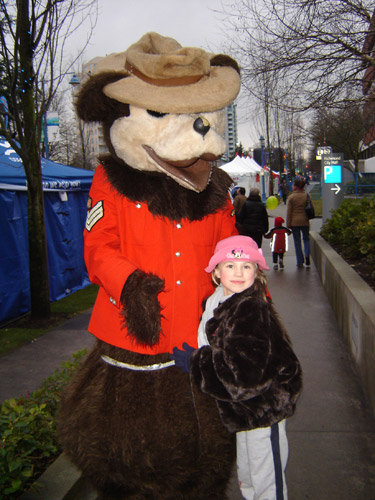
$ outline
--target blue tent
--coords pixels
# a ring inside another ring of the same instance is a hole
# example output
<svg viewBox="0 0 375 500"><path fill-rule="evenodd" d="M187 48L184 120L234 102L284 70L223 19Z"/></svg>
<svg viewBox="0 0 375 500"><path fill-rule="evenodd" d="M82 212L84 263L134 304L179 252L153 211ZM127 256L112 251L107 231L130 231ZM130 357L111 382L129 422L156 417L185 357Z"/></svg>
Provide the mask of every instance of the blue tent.
<svg viewBox="0 0 375 500"><path fill-rule="evenodd" d="M63 165L44 159L42 159L42 181L43 185L50 285L50 300L55 301L90 284L83 258L83 231L86 217L88 193L92 182L93 172ZM0 323L30 311L29 263L27 224L27 184L24 169L20 158L6 140L0 138L0 288Z"/></svg>

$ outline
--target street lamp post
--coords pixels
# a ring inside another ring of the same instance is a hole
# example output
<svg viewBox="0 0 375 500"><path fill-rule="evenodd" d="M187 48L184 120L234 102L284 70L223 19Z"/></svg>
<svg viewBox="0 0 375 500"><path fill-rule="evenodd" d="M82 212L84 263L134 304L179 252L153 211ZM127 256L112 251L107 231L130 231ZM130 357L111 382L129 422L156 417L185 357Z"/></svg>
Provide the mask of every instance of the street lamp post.
<svg viewBox="0 0 375 500"><path fill-rule="evenodd" d="M49 149L48 132L47 113L47 109L45 109L43 113L42 120L43 131L44 137L43 143L44 145L44 157L49 160ZM42 81L42 96L43 102L44 100L45 93L44 86L44 81ZM43 103L44 106L44 102Z"/></svg>
<svg viewBox="0 0 375 500"><path fill-rule="evenodd" d="M261 135L259 139L260 140L261 152L261 174L260 172L261 177L262 195L262 203L266 203L265 185L265 181L264 176L265 176L264 167L264 152L265 140L263 136Z"/></svg>
<svg viewBox="0 0 375 500"><path fill-rule="evenodd" d="M44 150L45 158L48 159L49 159L49 150L48 131L47 112L46 110L43 115L43 123L44 143Z"/></svg>
<svg viewBox="0 0 375 500"><path fill-rule="evenodd" d="M76 74L74 73L69 83L71 85L74 87L74 86L78 86L80 85L80 81Z"/></svg>

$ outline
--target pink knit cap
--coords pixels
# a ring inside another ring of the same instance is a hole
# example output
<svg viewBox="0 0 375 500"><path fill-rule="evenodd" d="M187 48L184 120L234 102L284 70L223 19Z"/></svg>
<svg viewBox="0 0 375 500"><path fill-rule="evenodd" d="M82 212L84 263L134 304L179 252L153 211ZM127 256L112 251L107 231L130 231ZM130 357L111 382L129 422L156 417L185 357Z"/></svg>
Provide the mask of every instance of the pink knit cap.
<svg viewBox="0 0 375 500"><path fill-rule="evenodd" d="M215 248L214 254L211 258L208 265L204 270L209 273L213 271L217 264L221 262L234 260L245 261L250 261L258 264L259 268L265 270L269 270L261 249L257 245L253 239L249 237L240 235L242 236L232 236L218 242Z"/></svg>

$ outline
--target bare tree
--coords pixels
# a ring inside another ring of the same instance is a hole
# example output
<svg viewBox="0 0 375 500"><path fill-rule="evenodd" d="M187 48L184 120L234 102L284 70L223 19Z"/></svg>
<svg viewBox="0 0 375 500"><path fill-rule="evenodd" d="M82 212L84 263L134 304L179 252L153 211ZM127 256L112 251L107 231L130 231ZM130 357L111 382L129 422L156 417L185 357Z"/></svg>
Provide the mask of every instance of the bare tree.
<svg viewBox="0 0 375 500"><path fill-rule="evenodd" d="M363 140L363 145L365 146L371 144L375 139L375 65L367 67L364 74L363 83L363 93L365 100L363 108L363 119L366 125L367 130ZM375 59L375 10L374 12L369 30L364 43L364 52L374 57Z"/></svg>
<svg viewBox="0 0 375 500"><path fill-rule="evenodd" d="M3 115L0 115L0 134L6 138L10 145L20 155L25 170L28 188L28 226L31 303L31 313L34 318L43 317L50 315L48 267L41 170L41 154L40 139L43 119L60 83L72 67L77 58L66 64L64 50L67 40L78 28L84 19L92 21L86 39L86 43L82 43L81 51L85 50L97 18L97 0L10 0L6 2L1 0L0 7L0 56L4 64L6 79L9 91L9 118L12 124L11 129L6 127Z"/></svg>
<svg viewBox="0 0 375 500"><path fill-rule="evenodd" d="M79 145L77 135L75 128L75 119L71 118L59 122L59 136L58 141L56 141L50 149L50 158L57 162L72 166L78 167L82 167L76 160L78 153Z"/></svg>
<svg viewBox="0 0 375 500"><path fill-rule="evenodd" d="M49 144L49 158L54 161L67 165L78 167L82 167L82 164L76 161L79 151L79 140L76 128L76 121L73 116L68 114L62 109L58 108L59 123L57 140Z"/></svg>
<svg viewBox="0 0 375 500"><path fill-rule="evenodd" d="M73 94L66 89L56 93L51 103L50 110L56 112L59 120L58 135L57 139L49 144L49 158L53 160L64 164L82 168L88 168L82 156L82 149L87 146L87 141L84 142L84 146L82 146L82 131L79 123L74 114L73 107Z"/></svg>
<svg viewBox="0 0 375 500"><path fill-rule="evenodd" d="M241 61L243 78L247 91L254 95L265 74L271 75L278 86L273 94L284 109L297 111L328 107L345 107L348 101L361 100L363 71L367 68L375 65L375 54L366 48L364 42L370 30L373 38L374 25L371 21L374 11L374 0L236 0L229 5L223 7L226 15L225 23L229 32L230 50Z"/></svg>
<svg viewBox="0 0 375 500"><path fill-rule="evenodd" d="M366 129L362 117L362 110L360 106L355 104L350 104L345 109L318 111L316 112L312 123L310 132L313 145L313 154L316 150L316 147L324 142L328 145L332 147L334 152L340 153L344 154L345 159L353 160L357 167L360 154L360 142L366 133Z"/></svg>

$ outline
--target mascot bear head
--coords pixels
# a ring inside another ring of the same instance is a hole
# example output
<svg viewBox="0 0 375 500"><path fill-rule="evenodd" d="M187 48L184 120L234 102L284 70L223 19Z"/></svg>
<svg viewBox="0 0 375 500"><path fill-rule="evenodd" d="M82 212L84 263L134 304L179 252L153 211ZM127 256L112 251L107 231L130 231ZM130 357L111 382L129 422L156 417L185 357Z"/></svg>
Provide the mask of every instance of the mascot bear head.
<svg viewBox="0 0 375 500"><path fill-rule="evenodd" d="M199 48L183 48L176 40L154 33L148 33L126 51L102 58L96 66L93 74L80 91L76 104L78 116L85 121L102 122L105 140L111 156L116 163L155 176L168 177L180 186L196 193L204 191L209 184L212 172L212 162L221 157L225 150L224 132L225 128L225 107L233 101L239 92L240 84L239 68L236 62L227 55L213 55ZM117 171L115 182L122 191Z"/></svg>

